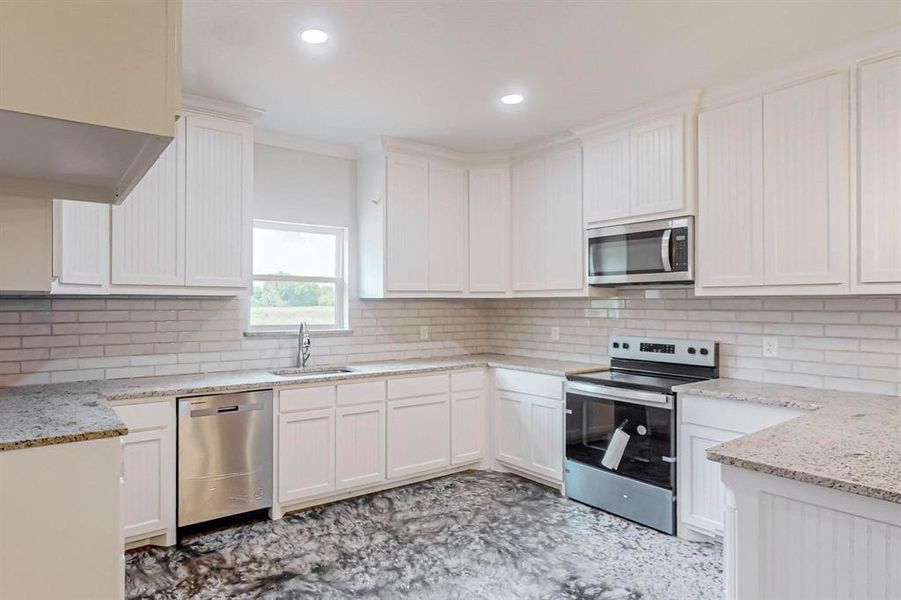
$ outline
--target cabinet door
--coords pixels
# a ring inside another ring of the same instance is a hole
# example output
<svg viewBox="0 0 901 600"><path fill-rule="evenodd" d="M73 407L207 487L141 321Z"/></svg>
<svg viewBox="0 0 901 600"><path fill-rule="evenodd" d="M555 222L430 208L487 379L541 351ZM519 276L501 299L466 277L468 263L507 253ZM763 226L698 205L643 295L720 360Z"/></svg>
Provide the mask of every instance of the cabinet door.
<svg viewBox="0 0 901 600"><path fill-rule="evenodd" d="M112 207L112 260L111 283L124 285L153 285L180 286L185 284L185 117L177 123L175 138L122 204Z"/></svg>
<svg viewBox="0 0 901 600"><path fill-rule="evenodd" d="M496 459L514 466L524 467L527 463L526 454L527 450L526 445L527 423L528 397L517 393L502 391L498 391L496 407Z"/></svg>
<svg viewBox="0 0 901 600"><path fill-rule="evenodd" d="M387 162L387 231L386 247L387 290L392 291L428 291L429 284L429 165L426 159L401 155L389 155Z"/></svg>
<svg viewBox="0 0 901 600"><path fill-rule="evenodd" d="M683 145L683 115L675 115L641 124L631 130L632 177L630 214L636 216L683 210L686 206L685 199Z"/></svg>
<svg viewBox="0 0 901 600"><path fill-rule="evenodd" d="M429 209L428 229L429 235L428 264L429 291L464 291L464 273L466 257L466 230L467 218L466 211L467 189L466 170L452 165L431 161L429 165Z"/></svg>
<svg viewBox="0 0 901 600"><path fill-rule="evenodd" d="M186 148L185 277L187 286L218 287L246 287L249 264L244 253L248 254L252 224L251 205L253 178L253 155L252 124L200 115L186 115Z"/></svg>
<svg viewBox="0 0 901 600"><path fill-rule="evenodd" d="M681 521L707 535L722 535L724 524L724 497L725 489L721 481L719 463L707 460L706 453L707 449L715 445L732 440L746 434L726 430L689 424L681 424L679 432L679 507Z"/></svg>
<svg viewBox="0 0 901 600"><path fill-rule="evenodd" d="M837 74L764 96L763 109L765 256L765 283L770 285L813 284L840 284L849 281L848 242L849 201L846 172L848 159L847 133L848 127L847 86L845 76Z"/></svg>
<svg viewBox="0 0 901 600"><path fill-rule="evenodd" d="M506 292L509 288L510 272L510 171L505 168L494 168L492 169L472 169L469 174L469 209L468 213L469 231L469 291L474 292Z"/></svg>
<svg viewBox="0 0 901 600"><path fill-rule="evenodd" d="M336 489L340 490L382 482L385 478L385 403L381 402L356 406L340 407L336 410Z"/></svg>
<svg viewBox="0 0 901 600"><path fill-rule="evenodd" d="M585 277L582 267L583 263L583 242L584 232L582 212L581 148L576 148L548 156L546 160L545 207L545 239L544 254L545 280L544 290L581 290Z"/></svg>
<svg viewBox="0 0 901 600"><path fill-rule="evenodd" d="M698 118L699 155L698 282L703 287L728 286L752 286L764 284L763 183L762 99L757 98L700 114Z"/></svg>
<svg viewBox="0 0 901 600"><path fill-rule="evenodd" d="M563 432L564 428L564 406L563 401L531 396L528 401L527 440L528 454L527 463L523 467L543 477L557 481L562 481L563 476L564 444Z"/></svg>
<svg viewBox="0 0 901 600"><path fill-rule="evenodd" d="M281 503L324 494L335 490L335 409L328 409L305 411L280 415L279 420L278 462L279 482L279 499Z"/></svg>
<svg viewBox="0 0 901 600"><path fill-rule="evenodd" d="M447 467L450 463L450 415L448 394L437 395L389 401L387 421L387 477L391 479L406 477Z"/></svg>
<svg viewBox="0 0 901 600"><path fill-rule="evenodd" d="M901 283L901 208L901 55L865 65L860 68L859 75L859 280L862 283Z"/></svg>
<svg viewBox="0 0 901 600"><path fill-rule="evenodd" d="M143 535L159 533L174 524L175 476L175 461L173 431L169 429L153 429L128 434L122 439L123 451L123 485L121 498L124 527L123 531L125 539L136 539Z"/></svg>
<svg viewBox="0 0 901 600"><path fill-rule="evenodd" d="M85 285L103 287L108 285L110 270L109 256L110 244L110 206L105 204L62 200L55 200L53 211L55 238L54 252L57 265L57 274L61 284Z"/></svg>
<svg viewBox="0 0 901 600"><path fill-rule="evenodd" d="M583 145L583 196L584 220L586 224L591 224L628 217L631 209L630 166L630 131L616 133L586 140Z"/></svg>
<svg viewBox="0 0 901 600"><path fill-rule="evenodd" d="M534 159L514 166L512 172L512 288L517 291L540 290L544 289L544 251L546 226L545 221L545 202L544 198L545 176L543 159Z"/></svg>
<svg viewBox="0 0 901 600"><path fill-rule="evenodd" d="M484 455L485 431L485 410L484 391L480 389L470 391L453 393L451 400L451 461L453 465L480 460Z"/></svg>

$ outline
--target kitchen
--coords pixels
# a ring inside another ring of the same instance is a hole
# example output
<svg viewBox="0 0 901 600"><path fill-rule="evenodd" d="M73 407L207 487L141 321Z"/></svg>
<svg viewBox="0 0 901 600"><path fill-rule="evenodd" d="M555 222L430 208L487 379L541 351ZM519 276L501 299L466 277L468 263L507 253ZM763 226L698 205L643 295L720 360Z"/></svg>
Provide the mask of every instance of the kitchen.
<svg viewBox="0 0 901 600"><path fill-rule="evenodd" d="M787 3L472 3L28 2L0 4L0 575L2 598L302 597L891 598L901 597L901 435L901 241L901 3L891 1Z"/></svg>

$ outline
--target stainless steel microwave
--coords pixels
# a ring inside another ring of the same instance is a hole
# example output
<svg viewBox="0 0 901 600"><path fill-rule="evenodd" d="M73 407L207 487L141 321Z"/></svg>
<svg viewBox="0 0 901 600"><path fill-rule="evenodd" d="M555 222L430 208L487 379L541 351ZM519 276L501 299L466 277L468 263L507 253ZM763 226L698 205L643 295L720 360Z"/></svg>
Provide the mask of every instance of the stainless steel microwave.
<svg viewBox="0 0 901 600"><path fill-rule="evenodd" d="M606 286L693 283L694 230L694 217L684 217L591 229L587 231L588 240L587 281L589 285Z"/></svg>

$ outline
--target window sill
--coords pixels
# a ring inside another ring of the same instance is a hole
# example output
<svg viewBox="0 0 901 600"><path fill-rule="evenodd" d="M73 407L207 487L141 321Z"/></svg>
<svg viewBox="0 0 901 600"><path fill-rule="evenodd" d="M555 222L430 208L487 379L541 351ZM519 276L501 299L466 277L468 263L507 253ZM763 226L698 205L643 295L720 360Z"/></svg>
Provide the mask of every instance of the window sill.
<svg viewBox="0 0 901 600"><path fill-rule="evenodd" d="M298 335L298 329L285 329L283 330L252 330L243 332L244 337L259 338L286 337L296 338ZM345 337L353 335L353 329L309 329L308 331L310 338L325 337Z"/></svg>

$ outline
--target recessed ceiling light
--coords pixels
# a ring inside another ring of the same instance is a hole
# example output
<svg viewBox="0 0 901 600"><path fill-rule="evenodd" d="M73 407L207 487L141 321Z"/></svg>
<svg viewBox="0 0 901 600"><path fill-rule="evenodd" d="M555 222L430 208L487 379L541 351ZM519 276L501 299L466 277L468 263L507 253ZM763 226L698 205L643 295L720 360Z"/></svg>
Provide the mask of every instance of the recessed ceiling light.
<svg viewBox="0 0 901 600"><path fill-rule="evenodd" d="M328 40L328 34L322 30L314 29L309 29L301 32L300 37L303 41L312 44L321 44Z"/></svg>
<svg viewBox="0 0 901 600"><path fill-rule="evenodd" d="M520 94L510 94L503 96L500 100L501 102L508 105L513 105L521 103L524 101L524 96Z"/></svg>

